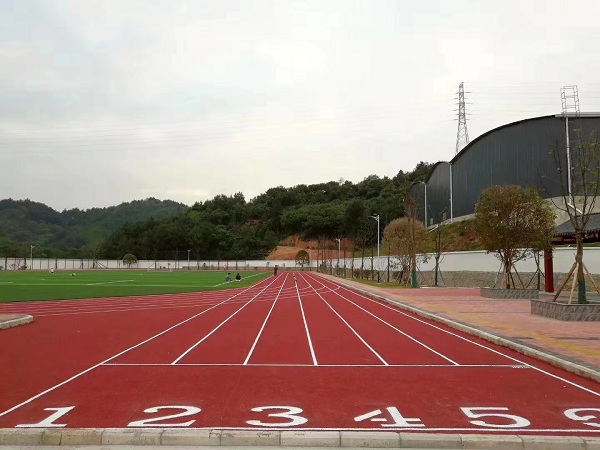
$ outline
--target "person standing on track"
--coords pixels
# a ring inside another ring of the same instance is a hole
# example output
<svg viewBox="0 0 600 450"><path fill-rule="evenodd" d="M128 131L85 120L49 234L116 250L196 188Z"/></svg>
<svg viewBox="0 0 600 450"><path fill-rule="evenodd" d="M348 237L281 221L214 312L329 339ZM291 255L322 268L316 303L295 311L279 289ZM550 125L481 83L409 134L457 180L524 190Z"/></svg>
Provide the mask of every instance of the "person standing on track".
<svg viewBox="0 0 600 450"><path fill-rule="evenodd" d="M273 276L277 276L278 268L277 264L276 266L275 264Z"/></svg>
<svg viewBox="0 0 600 450"><path fill-rule="evenodd" d="M295 274L293 277L295 286L297 286L297 280Z"/></svg>

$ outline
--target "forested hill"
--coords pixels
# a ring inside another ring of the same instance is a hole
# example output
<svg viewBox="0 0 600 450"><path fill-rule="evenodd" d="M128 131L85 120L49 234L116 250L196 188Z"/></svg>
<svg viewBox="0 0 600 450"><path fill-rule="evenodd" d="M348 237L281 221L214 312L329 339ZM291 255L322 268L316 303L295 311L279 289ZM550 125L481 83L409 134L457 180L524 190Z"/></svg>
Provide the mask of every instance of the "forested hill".
<svg viewBox="0 0 600 450"><path fill-rule="evenodd" d="M406 173L401 171L393 178L372 175L357 184L344 180L311 185L299 185L289 188L275 187L247 202L242 193L231 196L220 195L210 200L197 203L184 213L165 220L152 220L125 225L114 233L104 242L101 252L104 258L119 258L130 252L140 259L186 259L188 249L192 259L256 259L266 257L282 239L292 235L298 235L304 238L332 240L339 237L349 238L356 242L368 239L376 240L376 223L367 216L375 214L381 215L380 232L393 219L404 215L403 198L413 182L425 180L432 168L431 164L420 162L412 172ZM370 242L359 242L364 245Z"/></svg>
<svg viewBox="0 0 600 450"><path fill-rule="evenodd" d="M86 210L74 209L59 212L44 204L29 200L14 200L10 199L0 200L0 256L22 256L29 255L31 244L35 245L34 255L50 257L88 257L91 251L99 247L110 234L127 223L145 221L154 218L159 220L179 215L187 210L188 206L169 200L165 201L150 198L104 208L94 208Z"/></svg>
<svg viewBox="0 0 600 450"><path fill-rule="evenodd" d="M130 252L140 259L186 259L188 249L193 259L234 259L263 258L286 236L299 235L306 238L329 239L343 237L355 240L375 238L376 223L367 216L379 213L381 233L388 222L404 215L402 200L413 182L425 180L431 169L431 164L420 162L412 172L400 172L393 178L370 175L358 184L343 180L311 185L299 185L289 188L275 187L247 202L242 193L231 196L219 195L205 202L198 202L191 207L171 201L162 201L152 198L105 208L94 208L87 210L72 209L59 212L43 204L28 200L20 201L9 199L0 201L0 256L29 256L30 244L34 245L34 257L119 258Z"/></svg>

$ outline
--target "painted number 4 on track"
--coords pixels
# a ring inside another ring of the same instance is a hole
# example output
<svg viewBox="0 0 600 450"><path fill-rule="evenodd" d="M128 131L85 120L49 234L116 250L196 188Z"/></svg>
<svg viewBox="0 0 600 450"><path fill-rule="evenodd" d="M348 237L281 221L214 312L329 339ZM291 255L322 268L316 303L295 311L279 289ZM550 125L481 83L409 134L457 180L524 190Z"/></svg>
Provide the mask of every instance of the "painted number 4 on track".
<svg viewBox="0 0 600 450"><path fill-rule="evenodd" d="M523 417L516 415L507 413L510 408L504 407L461 407L460 409L468 419L477 419L468 421L473 425L490 428L526 428L531 425L530 421ZM366 421L379 422L381 427L400 428L425 428L426 426L420 418L405 418L396 407L387 407L385 410L377 409L358 416L354 418L354 422L362 422ZM572 408L564 412L565 417L572 420L582 422L586 425L600 428L600 408Z"/></svg>
<svg viewBox="0 0 600 450"><path fill-rule="evenodd" d="M128 423L127 427L190 427L198 422L203 409L196 406L170 405L163 405L147 408L142 412L148 416ZM478 427L503 429L523 429L532 425L527 418L510 413L508 407L476 407L472 406L459 408L469 423ZM292 406L260 406L250 409L248 414L255 415L253 419L246 420L244 425L248 425L256 427L281 428L297 427L308 423L309 419L303 416L303 409ZM363 423L373 422L381 427L396 428L427 428L425 422L419 418L404 417L397 407L390 406L385 408L373 410L353 418L355 423ZM15 427L22 428L35 428L68 427L68 414L75 410L75 406L61 407L46 408L43 410L49 413L46 418L36 423L20 424ZM600 408L591 408L573 408L564 410L563 417L595 429L600 429Z"/></svg>

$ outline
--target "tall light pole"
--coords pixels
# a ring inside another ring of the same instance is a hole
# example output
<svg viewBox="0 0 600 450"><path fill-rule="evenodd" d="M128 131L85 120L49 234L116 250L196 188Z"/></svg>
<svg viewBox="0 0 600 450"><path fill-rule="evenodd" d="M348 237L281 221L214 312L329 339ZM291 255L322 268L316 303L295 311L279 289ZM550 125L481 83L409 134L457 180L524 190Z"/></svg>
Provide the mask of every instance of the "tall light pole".
<svg viewBox="0 0 600 450"><path fill-rule="evenodd" d="M34 244L30 244L30 258L31 270L33 270L33 259L32 255L33 253L33 249L35 246Z"/></svg>
<svg viewBox="0 0 600 450"><path fill-rule="evenodd" d="M428 225L427 208L427 186L426 182L420 181L417 183L422 184L423 184L424 188L424 215L425 227L427 230Z"/></svg>
<svg viewBox="0 0 600 450"><path fill-rule="evenodd" d="M189 248L187 251L188 255L187 262L188 270L190 270L190 254L191 250Z"/></svg>
<svg viewBox="0 0 600 450"><path fill-rule="evenodd" d="M380 216L379 214L372 216L368 216L373 219L377 222L377 282L380 283L379 263L380 253Z"/></svg>
<svg viewBox="0 0 600 450"><path fill-rule="evenodd" d="M341 242L340 238L335 238L335 239L338 243L338 254L337 269L339 273L340 263L340 256L341 246Z"/></svg>

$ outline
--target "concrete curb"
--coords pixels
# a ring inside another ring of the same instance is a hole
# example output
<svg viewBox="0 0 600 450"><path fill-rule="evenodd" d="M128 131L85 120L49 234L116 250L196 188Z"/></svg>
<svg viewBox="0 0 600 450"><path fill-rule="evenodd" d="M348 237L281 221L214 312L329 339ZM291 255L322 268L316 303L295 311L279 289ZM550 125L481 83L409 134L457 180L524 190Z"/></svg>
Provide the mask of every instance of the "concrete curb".
<svg viewBox="0 0 600 450"><path fill-rule="evenodd" d="M460 331L482 338L493 343L516 351L527 356L533 357L554 366L593 380L600 383L600 371L569 361L554 355L535 348L530 347L479 329L470 325L442 317L438 315L384 296L340 282L339 280L334 280L338 283L351 290L359 293L385 302L392 305L411 312L417 315L449 326Z"/></svg>
<svg viewBox="0 0 600 450"><path fill-rule="evenodd" d="M111 446L136 445L145 446L230 447L235 446L320 447L370 448L453 449L552 450L600 450L600 438L552 436L462 434L437 434L365 431L282 431L252 430L154 429L54 429L0 429L0 446Z"/></svg>
<svg viewBox="0 0 600 450"><path fill-rule="evenodd" d="M25 315L20 317L0 322L0 330L7 329L18 326L27 324L32 322L34 318L30 315Z"/></svg>

